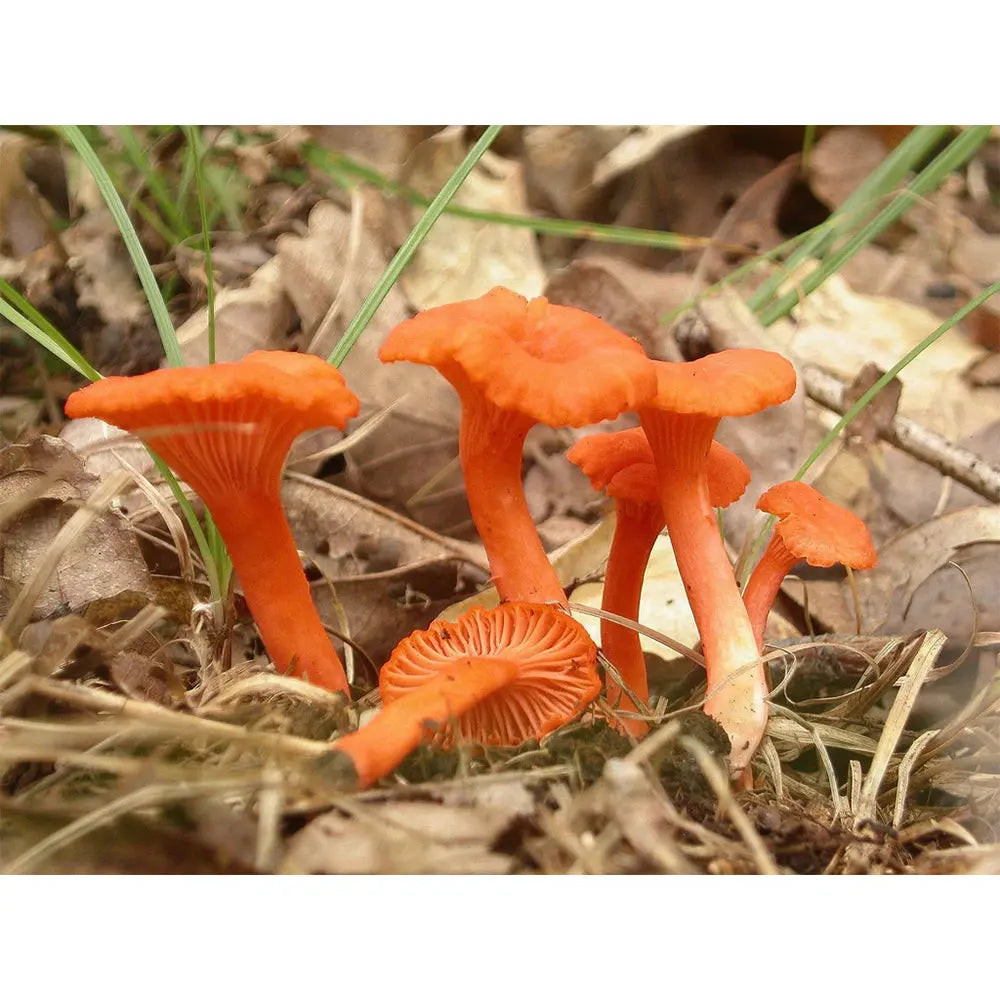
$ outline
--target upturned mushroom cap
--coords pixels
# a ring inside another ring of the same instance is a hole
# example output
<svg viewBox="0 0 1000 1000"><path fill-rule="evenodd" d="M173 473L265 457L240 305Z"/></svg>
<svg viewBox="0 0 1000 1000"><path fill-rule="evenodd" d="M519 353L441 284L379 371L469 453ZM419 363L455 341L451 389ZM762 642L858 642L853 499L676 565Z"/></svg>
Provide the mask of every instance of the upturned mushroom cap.
<svg viewBox="0 0 1000 1000"><path fill-rule="evenodd" d="M660 504L660 490L652 449L642 427L615 432L590 434L576 442L567 453L567 458L586 474L595 490L605 490L610 497ZM742 496L751 478L749 469L741 459L716 441L712 441L709 454L708 479L710 501L713 507L727 507ZM632 472L624 479L619 479L620 474L631 468L644 470Z"/></svg>
<svg viewBox="0 0 1000 1000"><path fill-rule="evenodd" d="M596 667L596 647L580 624L549 605L510 603L488 610L476 607L453 622L435 621L427 630L417 631L399 643L380 673L380 693L386 705L414 690L464 658L514 660L519 665L517 679L463 715L457 724L464 741L511 746L542 736L576 717L601 689ZM442 741L447 744L452 738L448 734Z"/></svg>
<svg viewBox="0 0 1000 1000"><path fill-rule="evenodd" d="M202 495L243 489L282 464L292 440L305 429L326 426L342 427L358 412L359 402L335 368L316 356L280 351L255 351L236 363L221 363L198 367L164 369L137 376L105 378L71 394L64 408L68 417L96 417L141 436Z"/></svg>
<svg viewBox="0 0 1000 1000"><path fill-rule="evenodd" d="M479 298L429 309L393 328L378 353L382 362L407 361L435 366L450 380L465 377L497 408L521 413L537 422L553 426L582 426L614 417L645 402L655 390L655 376L640 345L595 316L575 308L550 304L545 298L527 299L501 286Z"/></svg>
<svg viewBox="0 0 1000 1000"><path fill-rule="evenodd" d="M717 417L749 415L785 401L793 395L796 384L796 374L790 362L777 353L754 349L731 349L709 355L691 362L652 362L657 376L657 390L648 407L675 413Z"/></svg>
<svg viewBox="0 0 1000 1000"><path fill-rule="evenodd" d="M867 569L876 566L877 557L870 535L864 523L851 512L827 499L813 487L798 481L789 481L773 487L762 494L757 504L758 509L780 518L774 530L790 553L814 566L821 567L843 564L855 569Z"/></svg>

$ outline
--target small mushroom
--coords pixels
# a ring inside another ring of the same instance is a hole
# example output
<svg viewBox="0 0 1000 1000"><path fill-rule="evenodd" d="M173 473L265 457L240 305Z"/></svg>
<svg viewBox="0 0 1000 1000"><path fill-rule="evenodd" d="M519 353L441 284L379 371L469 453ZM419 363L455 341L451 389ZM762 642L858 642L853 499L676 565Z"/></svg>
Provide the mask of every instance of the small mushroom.
<svg viewBox="0 0 1000 1000"><path fill-rule="evenodd" d="M625 431L590 435L579 440L566 455L589 477L594 489L604 489L615 501L617 520L605 574L602 609L637 621L644 574L652 548L665 523L660 498L660 490L652 451L642 427ZM625 683L644 703L648 701L648 685L645 661L638 636L634 630L603 619L601 623L601 649L618 671ZM713 440L708 461L709 500L713 507L726 507L741 497L750 479L749 468L735 455ZM629 713L639 709L612 678L607 678L607 697L610 703ZM643 736L649 728L641 719L621 719L622 727L634 736Z"/></svg>
<svg viewBox="0 0 1000 1000"><path fill-rule="evenodd" d="M813 487L798 481L790 481L774 486L761 495L756 508L778 517L772 537L745 587L744 599L758 644L762 645L767 618L784 578L798 561L804 560L812 566L827 567L840 563L855 569L867 569L876 566L877 556L869 533L863 522L851 512L827 499Z"/></svg>
<svg viewBox="0 0 1000 1000"><path fill-rule="evenodd" d="M227 547L253 617L276 668L330 690L349 693L344 669L317 614L280 498L281 471L291 443L304 430L326 426L343 427L358 411L358 401L336 369L315 356L279 351L255 351L238 362L159 370L137 376L107 378L70 394L65 407L67 417L96 417L139 436L198 493L210 512Z"/></svg>
<svg viewBox="0 0 1000 1000"><path fill-rule="evenodd" d="M654 400L637 411L656 460L664 516L679 570L702 641L706 664L708 690L704 711L717 720L731 738L730 764L735 776L742 774L762 738L767 719L767 684L755 637L716 524L708 490L707 461L715 432L721 417L751 414L787 400L794 391L796 379L793 365L776 353L757 350L727 350L687 363L652 362L659 382Z"/></svg>
<svg viewBox="0 0 1000 1000"><path fill-rule="evenodd" d="M415 632L399 643L380 673L380 690L384 708L370 723L334 743L334 752L344 755L340 769L352 775L348 783L366 787L392 771L421 741L429 740L448 747L459 735L463 742L514 747L529 739L538 739L576 717L599 694L600 682L596 667L596 649L583 627L553 606L517 602L488 610L476 608L452 622L436 621L426 630Z"/></svg>
<svg viewBox="0 0 1000 1000"><path fill-rule="evenodd" d="M485 547L497 589L504 600L565 603L564 592L542 546L525 501L521 476L523 443L527 433L536 422L554 426L581 426L613 418L650 398L656 379L640 345L590 314L571 307L552 305L543 297L528 301L506 288L496 288L480 298L429 309L392 329L378 355L383 362L407 361L435 366L457 391L462 403L460 454L471 513Z"/></svg>

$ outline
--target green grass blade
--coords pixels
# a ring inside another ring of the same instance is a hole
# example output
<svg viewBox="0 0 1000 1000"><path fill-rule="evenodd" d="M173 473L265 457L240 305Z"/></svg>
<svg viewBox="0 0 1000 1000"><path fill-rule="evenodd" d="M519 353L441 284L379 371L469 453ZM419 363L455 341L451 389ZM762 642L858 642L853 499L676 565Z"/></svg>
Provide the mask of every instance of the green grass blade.
<svg viewBox="0 0 1000 1000"><path fill-rule="evenodd" d="M59 131L74 148L92 175L121 234L150 306L160 337L168 363L173 366L183 366L184 361L172 322L164 298L144 252L136 230L108 173L79 127L74 125L59 126Z"/></svg>
<svg viewBox="0 0 1000 1000"><path fill-rule="evenodd" d="M162 176L149 159L133 129L129 126L118 126L115 130L124 150L130 161L142 176L147 187L157 204L166 224L172 231L173 237L171 242L176 243L192 235L191 230L169 192L165 184Z"/></svg>
<svg viewBox="0 0 1000 1000"><path fill-rule="evenodd" d="M579 220L568 220L494 212L450 204L443 211L451 216L529 230L541 234L626 245L643 246L679 251L720 246L712 237L700 237L661 231L603 224ZM413 189L395 182L380 173L341 154L333 153L311 142L302 147L305 159L339 185L348 188L360 180L389 194L406 199L414 204L428 206L432 201Z"/></svg>
<svg viewBox="0 0 1000 1000"><path fill-rule="evenodd" d="M991 126L975 126L963 132L914 179L912 183L874 218L840 248L825 258L821 265L805 277L798 288L789 291L759 313L761 324L767 326L786 316L805 296L809 295L856 253L896 221L915 201L936 189L948 175L969 160L990 135Z"/></svg>
<svg viewBox="0 0 1000 1000"><path fill-rule="evenodd" d="M921 162L948 133L949 126L920 126L912 131L868 176L829 219L814 230L814 235L807 239L779 270L765 280L746 303L752 311L759 313L765 309L789 274L813 257L820 256L838 232L845 232L874 204L897 188L917 163Z"/></svg>
<svg viewBox="0 0 1000 1000"><path fill-rule="evenodd" d="M339 367L346 358L386 296L430 230L468 175L492 143L503 126L491 125L486 130L439 192L388 265L384 273L364 301L355 317L328 358L329 362Z"/></svg>
<svg viewBox="0 0 1000 1000"><path fill-rule="evenodd" d="M0 314L48 351L82 376L93 382L103 377L70 342L37 310L12 287L4 280L0 278Z"/></svg>
<svg viewBox="0 0 1000 1000"><path fill-rule="evenodd" d="M194 178L198 202L205 267L207 294L208 328L208 363L214 363L216 355L215 290L213 262L204 181L201 166L202 151L196 127L192 126L183 126L193 163Z"/></svg>

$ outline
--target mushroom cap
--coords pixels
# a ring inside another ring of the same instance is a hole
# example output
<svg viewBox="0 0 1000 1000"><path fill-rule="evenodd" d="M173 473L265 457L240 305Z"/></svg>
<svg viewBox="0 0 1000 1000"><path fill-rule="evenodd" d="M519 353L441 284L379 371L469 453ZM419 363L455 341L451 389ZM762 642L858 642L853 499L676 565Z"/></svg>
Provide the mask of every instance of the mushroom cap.
<svg viewBox="0 0 1000 1000"><path fill-rule="evenodd" d="M612 499L660 509L660 485L655 465L648 463L631 464L613 475L605 487L605 491Z"/></svg>
<svg viewBox="0 0 1000 1000"><path fill-rule="evenodd" d="M458 720L458 727L464 741L513 747L529 739L541 737L577 716L601 690L596 665L596 647L580 624L552 606L517 602L503 604L493 609L475 608L453 622L435 621L425 630L414 632L398 644L381 671L379 687L383 702L389 703L424 684L440 672L454 668L457 660L470 658L515 660L519 667L517 679L470 710Z"/></svg>
<svg viewBox="0 0 1000 1000"><path fill-rule="evenodd" d="M717 352L691 362L652 362L657 376L657 391L648 408L677 413L718 417L748 415L785 401L793 395L796 384L795 370L789 361L777 353L754 349L733 349Z"/></svg>
<svg viewBox="0 0 1000 1000"><path fill-rule="evenodd" d="M780 518L774 530L790 553L814 566L825 567L840 563L855 569L867 569L877 565L877 556L869 533L863 522L851 512L827 499L813 487L798 481L789 481L775 486L763 493L757 504L758 509Z"/></svg>
<svg viewBox="0 0 1000 1000"><path fill-rule="evenodd" d="M579 467L590 479L594 489L607 491L609 496L640 502L660 503L661 490L655 470L654 454L642 427L615 432L590 434L578 440L567 453L567 458ZM727 507L742 496L751 478L749 469L739 457L713 439L709 453L708 478L710 502L713 507ZM647 472L631 474L626 480L618 477L629 467L652 466L652 492L646 493L650 483Z"/></svg>
<svg viewBox="0 0 1000 1000"><path fill-rule="evenodd" d="M343 427L358 411L358 401L336 368L314 355L282 351L254 351L237 362L163 369L136 376L105 378L71 394L66 403L66 415L72 418L94 416L130 431L159 426L174 427L190 413L203 422L209 408L221 415L225 406L243 407L250 402L257 421L292 421L303 430L321 426Z"/></svg>
<svg viewBox="0 0 1000 1000"><path fill-rule="evenodd" d="M293 439L304 430L325 426L343 427L358 412L359 403L336 368L316 356L280 351L254 351L238 362L163 369L136 376L105 378L71 394L64 409L68 417L96 417L130 432L143 432L142 437L205 499L224 497L235 489L251 489L259 481L276 479Z"/></svg>
<svg viewBox="0 0 1000 1000"><path fill-rule="evenodd" d="M407 361L435 366L451 381L464 376L497 408L519 412L536 421L553 426L581 426L607 419L647 402L655 390L655 376L641 345L600 319L580 309L552 304L542 297L530 301L508 289L499 286L479 298L429 309L393 328L378 353L382 362Z"/></svg>

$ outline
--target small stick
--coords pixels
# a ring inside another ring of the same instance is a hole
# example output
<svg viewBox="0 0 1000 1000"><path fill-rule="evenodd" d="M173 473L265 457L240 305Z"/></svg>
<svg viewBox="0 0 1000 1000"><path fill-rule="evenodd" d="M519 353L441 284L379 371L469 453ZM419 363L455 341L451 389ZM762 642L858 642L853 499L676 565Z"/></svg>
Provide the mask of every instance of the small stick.
<svg viewBox="0 0 1000 1000"><path fill-rule="evenodd" d="M878 433L885 440L911 456L928 465L994 503L1000 502L1000 470L969 450L952 443L940 435L904 417L896 416L887 425L878 425ZM803 365L800 370L807 394L814 401L842 416L852 403L845 399L847 386L839 379L813 365Z"/></svg>

